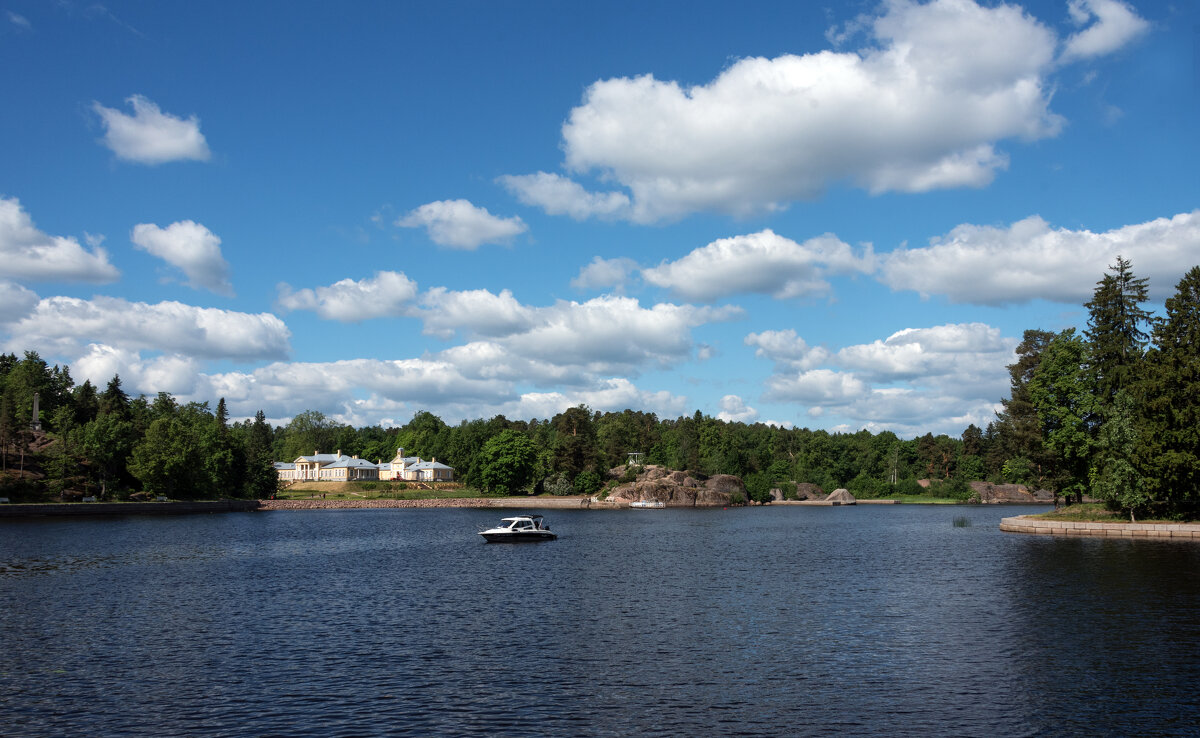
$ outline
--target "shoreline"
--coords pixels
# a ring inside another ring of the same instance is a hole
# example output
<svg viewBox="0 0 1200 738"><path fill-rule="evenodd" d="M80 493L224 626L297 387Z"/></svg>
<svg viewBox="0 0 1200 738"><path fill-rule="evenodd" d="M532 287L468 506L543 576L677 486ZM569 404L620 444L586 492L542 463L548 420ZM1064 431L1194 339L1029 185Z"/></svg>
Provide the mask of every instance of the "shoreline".
<svg viewBox="0 0 1200 738"><path fill-rule="evenodd" d="M1001 519L1000 530L1005 532L1040 535L1057 535L1079 537L1162 539L1193 541L1200 542L1200 524L1192 523L1112 523L1047 520L1023 515Z"/></svg>

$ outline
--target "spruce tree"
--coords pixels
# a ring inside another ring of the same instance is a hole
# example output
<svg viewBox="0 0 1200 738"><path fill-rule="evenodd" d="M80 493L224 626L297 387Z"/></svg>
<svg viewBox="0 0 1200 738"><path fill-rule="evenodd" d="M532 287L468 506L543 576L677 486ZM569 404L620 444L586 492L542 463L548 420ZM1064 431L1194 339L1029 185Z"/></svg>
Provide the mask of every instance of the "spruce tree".
<svg viewBox="0 0 1200 738"><path fill-rule="evenodd" d="M1137 461L1147 477L1150 494L1176 512L1195 511L1200 505L1200 265L1189 270L1178 284L1176 294L1166 301L1166 317L1155 322L1153 333L1155 348L1147 357L1144 386L1144 411L1146 422L1137 444Z"/></svg>
<svg viewBox="0 0 1200 738"><path fill-rule="evenodd" d="M1102 407L1110 407L1117 392L1123 389L1130 390L1136 377L1138 364L1144 355L1149 337L1145 330L1150 320L1150 313L1141 307L1148 297L1147 278L1135 278L1130 270L1131 262L1119 256L1116 263L1097 285L1092 300L1085 304L1089 311L1088 328L1084 333L1090 344L1090 368L1097 398Z"/></svg>

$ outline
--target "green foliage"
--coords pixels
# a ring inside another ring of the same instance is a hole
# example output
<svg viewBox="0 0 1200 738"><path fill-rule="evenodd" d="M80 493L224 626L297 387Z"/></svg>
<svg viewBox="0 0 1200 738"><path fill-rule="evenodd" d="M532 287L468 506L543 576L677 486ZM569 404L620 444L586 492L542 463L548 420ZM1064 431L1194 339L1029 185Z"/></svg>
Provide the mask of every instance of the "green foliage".
<svg viewBox="0 0 1200 738"><path fill-rule="evenodd" d="M886 497L891 491L891 485L881 479L862 471L846 485L847 490L856 498L873 499Z"/></svg>
<svg viewBox="0 0 1200 738"><path fill-rule="evenodd" d="M1019 484L1032 485L1036 483L1036 471L1032 461L1024 457L1013 457L1004 462L1002 472L1004 482L1010 484Z"/></svg>
<svg viewBox="0 0 1200 738"><path fill-rule="evenodd" d="M770 491L772 486L770 477L764 472L754 472L749 475L743 480L750 500L757 503L765 503L771 501L771 496Z"/></svg>
<svg viewBox="0 0 1200 738"><path fill-rule="evenodd" d="M956 500L962 502L969 500L974 493L967 483L960 478L950 478L952 479L933 481L926 492L929 496Z"/></svg>
<svg viewBox="0 0 1200 738"><path fill-rule="evenodd" d="M1049 452L1045 458L1050 485L1064 496L1080 499L1089 486L1089 470L1094 449L1093 429L1097 416L1096 398L1087 368L1089 350L1082 338L1076 335L1074 329L1067 329L1055 337L1045 349L1041 359L1028 385L1030 400L1037 411L1042 430L1044 448Z"/></svg>
<svg viewBox="0 0 1200 738"><path fill-rule="evenodd" d="M1150 320L1150 314L1141 307L1148 297L1147 279L1133 277L1130 261L1118 256L1117 261L1097 284L1092 300L1085 304L1089 311L1088 327L1086 333L1090 346L1090 367L1096 401L1101 408L1108 406L1119 391L1131 389L1149 337L1145 330Z"/></svg>
<svg viewBox="0 0 1200 738"><path fill-rule="evenodd" d="M1175 294L1166 301L1166 317L1155 324L1153 333L1155 348L1145 360L1144 381L1140 389L1142 400L1142 424L1133 452L1135 464L1143 471L1147 494L1173 511L1195 514L1200 505L1200 265L1190 269L1177 285Z"/></svg>
<svg viewBox="0 0 1200 738"><path fill-rule="evenodd" d="M1107 502L1111 508L1128 511L1132 518L1138 513L1146 510L1153 500L1144 479L1131 462L1135 443L1137 439L1133 400L1126 391L1119 389L1107 413L1099 434L1097 464L1092 470L1090 482L1093 494Z"/></svg>
<svg viewBox="0 0 1200 738"><path fill-rule="evenodd" d="M525 491L533 479L536 457L536 450L529 438L514 430L505 430L488 441L484 446L480 454L480 464L479 485L487 494L512 494Z"/></svg>
<svg viewBox="0 0 1200 738"><path fill-rule="evenodd" d="M560 472L545 480L543 485L546 492L552 495L559 496L567 496L575 494L576 490L568 478L565 472Z"/></svg>
<svg viewBox="0 0 1200 738"><path fill-rule="evenodd" d="M574 485L577 493L582 495L589 496L595 495L602 485L602 481L599 475L595 472L591 470L584 470L575 480Z"/></svg>

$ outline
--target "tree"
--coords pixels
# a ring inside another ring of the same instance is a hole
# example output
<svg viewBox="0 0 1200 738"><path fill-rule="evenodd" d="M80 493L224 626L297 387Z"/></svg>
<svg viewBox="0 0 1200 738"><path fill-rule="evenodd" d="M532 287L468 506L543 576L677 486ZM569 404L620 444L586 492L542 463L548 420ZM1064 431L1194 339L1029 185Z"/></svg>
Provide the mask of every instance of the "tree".
<svg viewBox="0 0 1200 738"><path fill-rule="evenodd" d="M1010 374L1010 398L1002 400L1003 410L997 413L997 420L992 427L999 465L1003 467L1010 459L1023 458L1038 477L1046 460L1041 423L1036 409L1031 401L1028 386L1041 360L1043 352L1057 334L1051 332L1031 329L1024 331L1023 339L1016 349L1017 361L1007 367Z"/></svg>
<svg viewBox="0 0 1200 738"><path fill-rule="evenodd" d="M591 411L584 405L570 408L551 419L551 425L555 432L553 466L554 470L566 473L569 478L573 479L584 470L592 467L595 463L597 450L596 433Z"/></svg>
<svg viewBox="0 0 1200 738"><path fill-rule="evenodd" d="M1095 424L1095 399L1088 381L1087 370L1088 347L1072 327L1057 335L1043 351L1041 359L1028 384L1029 399L1036 410L1042 427L1044 447L1050 452L1048 459L1048 476L1055 493L1081 500L1089 485L1089 472L1094 444L1092 429Z"/></svg>
<svg viewBox="0 0 1200 738"><path fill-rule="evenodd" d="M1165 318L1155 323L1153 334L1155 347L1146 359L1145 381L1142 388L1145 425L1135 445L1137 464L1145 473L1149 494L1176 512L1195 509L1200 503L1200 265L1190 269L1177 285L1176 293L1165 304Z"/></svg>
<svg viewBox="0 0 1200 738"><path fill-rule="evenodd" d="M501 432L489 440L483 447L480 453L479 485L485 493L512 493L526 489L533 480L536 457L536 450L533 444L525 435L510 429Z"/></svg>
<svg viewBox="0 0 1200 738"><path fill-rule="evenodd" d="M273 465L271 453L273 438L272 428L266 423L264 411L259 410L247 431L244 442L246 464L244 488L246 497L253 499L267 499L278 489L278 475Z"/></svg>
<svg viewBox="0 0 1200 738"><path fill-rule="evenodd" d="M1147 279L1134 277L1130 269L1131 262L1118 256L1117 261L1097 284L1092 300L1085 304L1089 311L1088 327L1085 334L1090 344L1090 367L1095 392L1101 409L1110 405L1118 391L1130 388L1136 376L1136 368L1144 353L1149 337L1143 328L1149 326L1150 314L1141 307L1148 297Z"/></svg>
<svg viewBox="0 0 1200 738"><path fill-rule="evenodd" d="M1099 450L1097 463L1091 472L1091 490L1112 507L1129 512L1131 522L1136 522L1136 513L1147 508L1153 502L1145 479L1131 461L1138 433L1135 424L1136 411L1134 402L1126 390L1119 390L1114 398L1105 422L1101 427L1097 442Z"/></svg>
<svg viewBox="0 0 1200 738"><path fill-rule="evenodd" d="M289 461L301 456L316 453L331 453L335 450L334 446L338 425L326 418L322 412L314 410L307 410L295 415L285 430L284 454L283 459Z"/></svg>

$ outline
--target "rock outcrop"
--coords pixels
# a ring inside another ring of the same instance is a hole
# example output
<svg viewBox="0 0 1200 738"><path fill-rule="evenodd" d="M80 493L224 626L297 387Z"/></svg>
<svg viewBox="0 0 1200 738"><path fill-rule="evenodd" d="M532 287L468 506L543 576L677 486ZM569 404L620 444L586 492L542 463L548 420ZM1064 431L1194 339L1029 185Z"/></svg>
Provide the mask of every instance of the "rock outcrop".
<svg viewBox="0 0 1200 738"><path fill-rule="evenodd" d="M607 499L617 504L627 504L637 500L660 501L671 507L721 506L730 505L736 495L743 500L747 498L745 486L740 478L730 475L717 475L710 477L687 471L672 471L660 466L646 465L633 481L623 482L609 492ZM627 473L627 467L621 466L609 470L608 476L612 479L622 479Z"/></svg>
<svg viewBox="0 0 1200 738"><path fill-rule="evenodd" d="M835 489L826 499L826 501L833 502L837 502L843 505L856 504L857 500L847 489L843 488Z"/></svg>
<svg viewBox="0 0 1200 738"><path fill-rule="evenodd" d="M811 483L796 483L795 496L790 499L798 501L807 501L824 500L826 496L825 492L819 485ZM771 497L773 502L782 502L788 499L782 489L773 487L770 491Z"/></svg>
<svg viewBox="0 0 1200 738"><path fill-rule="evenodd" d="M1024 485L1010 484L998 485L981 481L976 481L968 484L979 498L979 502L983 504L998 504L1021 503L1032 504L1053 502L1054 496L1051 491L1042 489L1032 491Z"/></svg>

